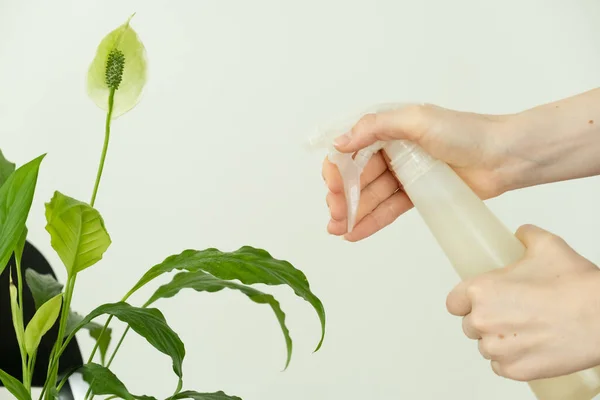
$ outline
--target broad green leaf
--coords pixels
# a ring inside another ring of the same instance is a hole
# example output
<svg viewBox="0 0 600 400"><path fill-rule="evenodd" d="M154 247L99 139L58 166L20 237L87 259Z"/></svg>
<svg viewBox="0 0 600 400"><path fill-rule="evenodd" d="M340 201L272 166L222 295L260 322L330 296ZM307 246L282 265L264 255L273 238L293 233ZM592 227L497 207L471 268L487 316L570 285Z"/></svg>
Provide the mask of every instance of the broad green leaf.
<svg viewBox="0 0 600 400"><path fill-rule="evenodd" d="M187 399L202 400L243 400L236 396L230 396L221 391L213 393L202 393L195 391L183 391L172 397L173 400Z"/></svg>
<svg viewBox="0 0 600 400"><path fill-rule="evenodd" d="M0 151L0 188L8 178L14 171L16 166L15 165L15 164L7 160L4 156L1 150Z"/></svg>
<svg viewBox="0 0 600 400"><path fill-rule="evenodd" d="M49 300L62 292L64 286L58 282L51 274L41 274L30 268L25 271L25 280L29 288L33 298L36 310Z"/></svg>
<svg viewBox="0 0 600 400"><path fill-rule="evenodd" d="M24 385L21 382L4 371L0 369L0 380L9 392L14 395L17 400L31 400L31 397Z"/></svg>
<svg viewBox="0 0 600 400"><path fill-rule="evenodd" d="M286 369L290 362L292 353L292 340L285 322L285 314L282 310L278 301L272 295L261 292L253 288L233 282L222 280L215 277L200 270L192 272L182 272L174 276L171 282L160 287L157 290L146 304L149 305L161 298L169 298L174 296L181 290L187 288L193 289L199 292L217 292L225 288L237 290L244 294L253 301L259 304L268 304L274 312L282 330L286 344L287 352Z"/></svg>
<svg viewBox="0 0 600 400"><path fill-rule="evenodd" d="M158 276L176 270L186 270L191 272L201 270L223 280L238 280L245 284L287 285L294 290L295 294L309 302L316 311L321 323L321 338L315 351L319 350L323 342L325 333L325 312L321 300L311 292L308 280L302 271L295 268L287 261L275 259L267 251L247 246L232 252L223 252L213 248L201 251L187 250L177 255L170 256L161 263L152 267L140 280L128 294L130 295Z"/></svg>
<svg viewBox="0 0 600 400"><path fill-rule="evenodd" d="M42 337L52 328L58 317L61 309L62 301L62 294L58 294L40 307L36 312L25 329L24 339L26 351L30 357L34 355L38 347Z"/></svg>
<svg viewBox="0 0 600 400"><path fill-rule="evenodd" d="M24 338L24 328L21 309L20 305L18 303L18 292L16 286L11 281L10 283L9 290L10 294L11 308L11 312L13 324L18 344L21 349L23 348Z"/></svg>
<svg viewBox="0 0 600 400"><path fill-rule="evenodd" d="M79 272L97 263L111 244L111 239L106 230L104 222L99 212L87 204L64 195L57 191L50 202L46 204L46 218L47 222L46 229L51 235L51 244L63 262L70 276Z"/></svg>
<svg viewBox="0 0 600 400"><path fill-rule="evenodd" d="M172 359L173 369L177 376L181 379L183 375L182 368L183 360L185 356L185 348L183 343L179 337L168 325L163 315L158 309L152 308L142 308L134 307L124 302L105 304L98 307L85 317L73 330L69 336L68 340L72 339L76 332L97 317L104 314L112 315L130 326L136 332L143 337L153 346L159 351L167 355Z"/></svg>
<svg viewBox="0 0 600 400"><path fill-rule="evenodd" d="M148 396L142 396L132 395L121 380L111 371L107 368L95 363L89 363L82 366L80 370L84 379L90 386L92 395L113 395L126 400L156 400L156 398Z"/></svg>
<svg viewBox="0 0 600 400"><path fill-rule="evenodd" d="M87 85L88 94L97 106L104 110L108 111L108 107L111 90L115 88L114 97L114 104L111 117L116 118L132 109L138 103L147 79L147 64L145 47L130 24L133 14L127 21L104 37L98 47L95 56L88 70Z"/></svg>
<svg viewBox="0 0 600 400"><path fill-rule="evenodd" d="M2 273L11 257L15 247L21 238L33 199L39 171L40 164L45 155L42 155L17 169L6 181L0 188L0 274Z"/></svg>
<svg viewBox="0 0 600 400"><path fill-rule="evenodd" d="M92 321L83 326L83 329L88 330L89 334L98 344L102 365L105 365L106 357L112 334L112 328L107 328L103 335L102 332L104 326ZM72 331L83 321L84 317L76 312L70 311L67 321L67 326L65 332L65 336L69 336Z"/></svg>

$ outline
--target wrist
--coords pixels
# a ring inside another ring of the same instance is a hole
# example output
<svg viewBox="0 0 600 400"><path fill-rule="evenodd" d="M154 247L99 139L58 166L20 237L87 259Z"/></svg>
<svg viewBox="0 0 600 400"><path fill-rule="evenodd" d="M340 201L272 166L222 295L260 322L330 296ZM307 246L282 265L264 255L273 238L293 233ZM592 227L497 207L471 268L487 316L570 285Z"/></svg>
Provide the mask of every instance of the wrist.
<svg viewBox="0 0 600 400"><path fill-rule="evenodd" d="M505 117L503 122L496 130L497 143L502 143L503 151L503 161L499 171L506 186L506 191L554 182L586 177L600 174L600 163L597 156L600 152L600 115L596 122L590 109L575 109L567 103L562 110L559 103L528 110Z"/></svg>

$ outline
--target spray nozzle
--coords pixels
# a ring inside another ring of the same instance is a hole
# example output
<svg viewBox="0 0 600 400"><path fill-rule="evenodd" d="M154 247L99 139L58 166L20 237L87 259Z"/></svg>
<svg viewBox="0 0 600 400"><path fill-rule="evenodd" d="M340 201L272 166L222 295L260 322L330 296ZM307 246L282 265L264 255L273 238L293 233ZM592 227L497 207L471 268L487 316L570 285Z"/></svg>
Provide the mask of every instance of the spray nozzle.
<svg viewBox="0 0 600 400"><path fill-rule="evenodd" d="M406 103L388 103L373 106L361 113L357 113L352 117L347 117L320 127L314 136L309 139L310 148L324 148L328 150L328 160L337 166L342 177L347 207L347 214L348 232L352 231L354 227L358 209L361 189L360 178L363 170L372 156L384 147L393 146L396 152L410 150L410 146L402 140L390 143L376 142L369 146L362 149L354 154L339 152L333 144L336 138L350 131L359 119L366 114L376 112L392 111L407 107Z"/></svg>

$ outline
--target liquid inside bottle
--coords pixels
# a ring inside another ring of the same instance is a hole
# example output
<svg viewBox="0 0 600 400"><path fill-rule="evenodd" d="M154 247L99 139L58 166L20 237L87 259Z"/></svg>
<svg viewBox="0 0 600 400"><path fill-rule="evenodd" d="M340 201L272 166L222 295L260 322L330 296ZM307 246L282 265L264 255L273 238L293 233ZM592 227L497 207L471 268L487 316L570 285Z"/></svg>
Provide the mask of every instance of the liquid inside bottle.
<svg viewBox="0 0 600 400"><path fill-rule="evenodd" d="M525 247L503 223L497 218L485 204L460 178L448 165L432 158L416 145L401 140L386 146L384 150L388 158L388 162L417 210L450 261L460 278L467 279L495 269L504 267L521 259L525 252ZM538 400L591 400L600 393L600 366L591 369L560 377L529 382L529 386Z"/></svg>

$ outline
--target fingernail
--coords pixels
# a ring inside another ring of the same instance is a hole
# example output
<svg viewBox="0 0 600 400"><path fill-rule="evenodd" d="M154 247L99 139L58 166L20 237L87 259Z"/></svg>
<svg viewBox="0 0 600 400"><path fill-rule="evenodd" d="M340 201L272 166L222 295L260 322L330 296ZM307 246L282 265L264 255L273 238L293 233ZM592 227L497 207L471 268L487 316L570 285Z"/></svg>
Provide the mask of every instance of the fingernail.
<svg viewBox="0 0 600 400"><path fill-rule="evenodd" d="M334 145L337 147L341 147L345 146L349 144L351 140L351 136L350 132L345 134L338 137L334 140Z"/></svg>

